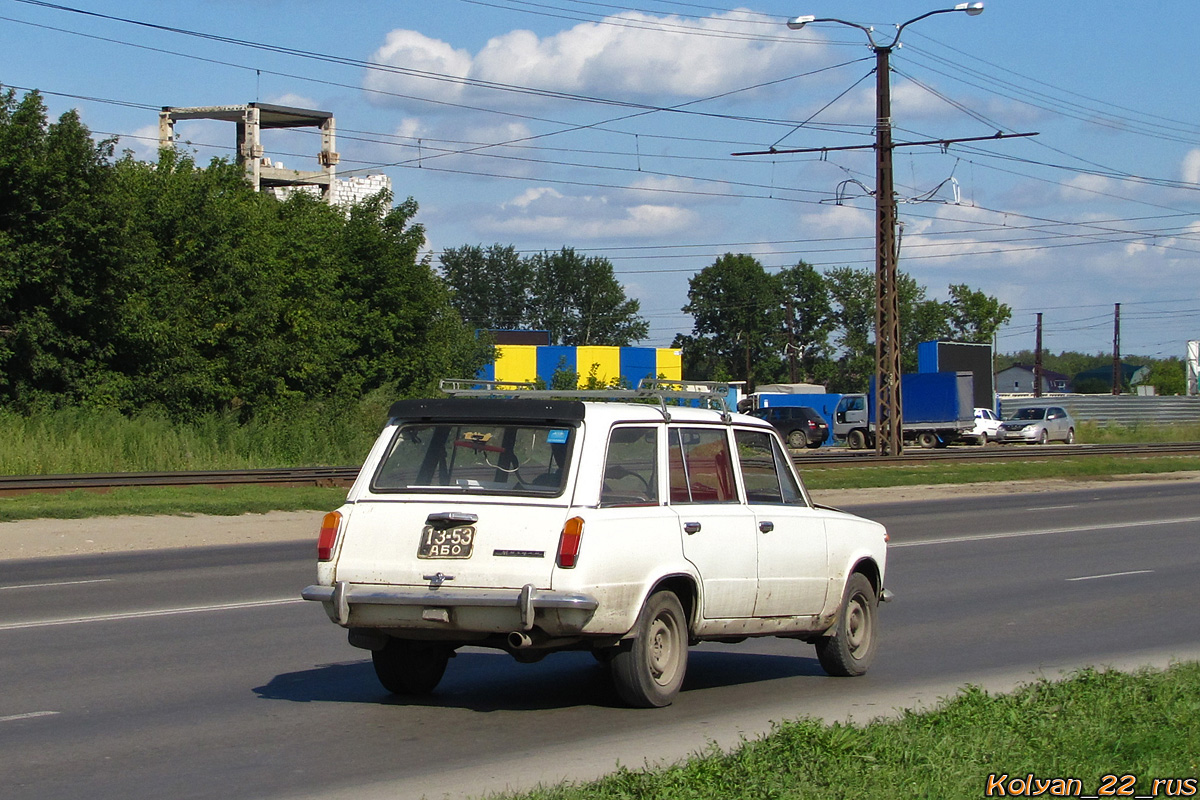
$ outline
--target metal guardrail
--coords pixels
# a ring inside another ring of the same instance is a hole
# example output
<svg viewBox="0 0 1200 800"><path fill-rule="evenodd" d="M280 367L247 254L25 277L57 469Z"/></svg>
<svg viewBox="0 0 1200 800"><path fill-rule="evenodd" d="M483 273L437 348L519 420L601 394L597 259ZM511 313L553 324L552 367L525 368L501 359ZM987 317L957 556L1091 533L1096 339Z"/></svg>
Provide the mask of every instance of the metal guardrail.
<svg viewBox="0 0 1200 800"><path fill-rule="evenodd" d="M1027 396L1000 397L1001 415L1006 416L1017 408L1057 406L1065 408L1076 420L1094 422L1101 425L1116 424L1128 426L1145 424L1200 423L1200 396L1160 396L1110 395L1051 395L1039 397Z"/></svg>

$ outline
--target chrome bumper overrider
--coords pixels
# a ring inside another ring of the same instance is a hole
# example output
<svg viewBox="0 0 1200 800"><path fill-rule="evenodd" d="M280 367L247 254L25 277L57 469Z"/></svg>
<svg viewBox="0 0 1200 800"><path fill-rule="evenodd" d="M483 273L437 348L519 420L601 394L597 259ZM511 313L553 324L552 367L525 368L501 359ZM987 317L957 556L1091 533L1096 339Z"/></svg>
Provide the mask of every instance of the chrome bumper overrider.
<svg viewBox="0 0 1200 800"><path fill-rule="evenodd" d="M531 583L518 590L470 590L384 587L376 585L356 584L340 581L331 586L311 585L300 592L303 599L323 603L332 621L345 627L348 623L351 605L394 605L452 609L457 608L511 608L519 611L522 630L532 630L536 610L557 610L593 612L600 603L588 594L557 592L537 589Z"/></svg>

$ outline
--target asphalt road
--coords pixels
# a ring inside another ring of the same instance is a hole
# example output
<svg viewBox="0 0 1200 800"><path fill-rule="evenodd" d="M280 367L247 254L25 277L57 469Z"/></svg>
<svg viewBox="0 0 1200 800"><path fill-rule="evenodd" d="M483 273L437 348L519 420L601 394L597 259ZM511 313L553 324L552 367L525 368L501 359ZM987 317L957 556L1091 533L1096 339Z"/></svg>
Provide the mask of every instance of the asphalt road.
<svg viewBox="0 0 1200 800"><path fill-rule="evenodd" d="M351 648L318 606L296 599L312 575L312 542L3 563L0 567L0 787L5 798L288 798L459 797L568 777L587 778L623 765L679 758L715 742L726 746L769 729L771 721L806 715L864 720L910 706L931 704L968 682L999 689L1088 664L1127 666L1200 658L1200 609L1194 599L1200 555L1200 488L1185 483L1030 495L990 496L850 508L886 523L892 534L888 584L898 598L880 609L885 641L870 674L858 679L825 678L809 645L775 638L693 648L685 689L673 707L636 711L619 707L602 670L587 654L557 654L531 666L490 651L462 651L434 696L414 702L390 697L378 686L365 653Z"/></svg>

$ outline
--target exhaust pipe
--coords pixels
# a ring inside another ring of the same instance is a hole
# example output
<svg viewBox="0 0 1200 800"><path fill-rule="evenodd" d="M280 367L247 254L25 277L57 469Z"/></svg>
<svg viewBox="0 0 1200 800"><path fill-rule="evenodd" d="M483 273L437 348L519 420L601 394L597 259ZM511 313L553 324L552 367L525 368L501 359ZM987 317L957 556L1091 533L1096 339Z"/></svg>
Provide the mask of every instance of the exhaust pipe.
<svg viewBox="0 0 1200 800"><path fill-rule="evenodd" d="M507 638L509 646L513 649L524 649L533 646L533 640L529 634L523 631L513 631L509 633Z"/></svg>

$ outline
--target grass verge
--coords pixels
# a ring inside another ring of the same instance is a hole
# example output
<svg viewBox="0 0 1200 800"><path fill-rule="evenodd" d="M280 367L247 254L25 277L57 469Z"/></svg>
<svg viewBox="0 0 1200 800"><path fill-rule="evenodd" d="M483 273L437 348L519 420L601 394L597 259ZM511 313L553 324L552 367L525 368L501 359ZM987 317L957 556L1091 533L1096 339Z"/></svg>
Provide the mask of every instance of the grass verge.
<svg viewBox="0 0 1200 800"><path fill-rule="evenodd" d="M179 514L232 515L280 510L330 510L342 504L347 490L339 488L255 486L218 487L194 486L190 487L127 487L104 492L75 490L52 494L42 493L7 496L0 505L0 522L37 518L81 518L100 516ZM883 465L840 467L805 466L802 461L799 468L808 488L815 490L1048 479L1092 479L1135 474L1159 474L1200 469L1200 457L1163 457L1140 459L1098 456L1077 459L1065 458L1032 461L955 465Z"/></svg>
<svg viewBox="0 0 1200 800"><path fill-rule="evenodd" d="M1085 669L1062 681L1039 680L1010 694L994 695L970 686L935 709L875 721L867 725L832 724L808 718L779 725L770 734L727 753L715 747L677 765L664 768L622 769L598 781L541 788L527 793L491 795L516 800L629 800L637 797L658 800L808 800L893 800L900 797L943 798L980 798L990 796L1036 795L1038 786L1023 784L1031 773L1036 781L1062 779L1071 796L1103 794L1107 775L1112 795L1194 796L1200 793L1197 779L1200 757L1200 664L1192 662L1161 671L1145 670L1133 674ZM1042 795L1054 793L1048 785Z"/></svg>
<svg viewBox="0 0 1200 800"><path fill-rule="evenodd" d="M840 489L935 484L956 484L997 481L1050 479L1075 479L1084 480L1136 474L1158 474L1183 471L1200 470L1200 457L1174 456L1139 458L1109 456L1061 457L1039 460L1032 454L1029 460L981 463L896 465L882 464L859 466L807 466L802 461L797 465L809 489Z"/></svg>
<svg viewBox="0 0 1200 800"><path fill-rule="evenodd" d="M104 492L74 490L57 493L24 494L5 498L0 505L0 522L40 518L74 519L101 516L136 515L211 515L226 516L273 511L331 510L342 504L347 492L342 488L254 486L213 487L192 486L188 487L126 487Z"/></svg>

